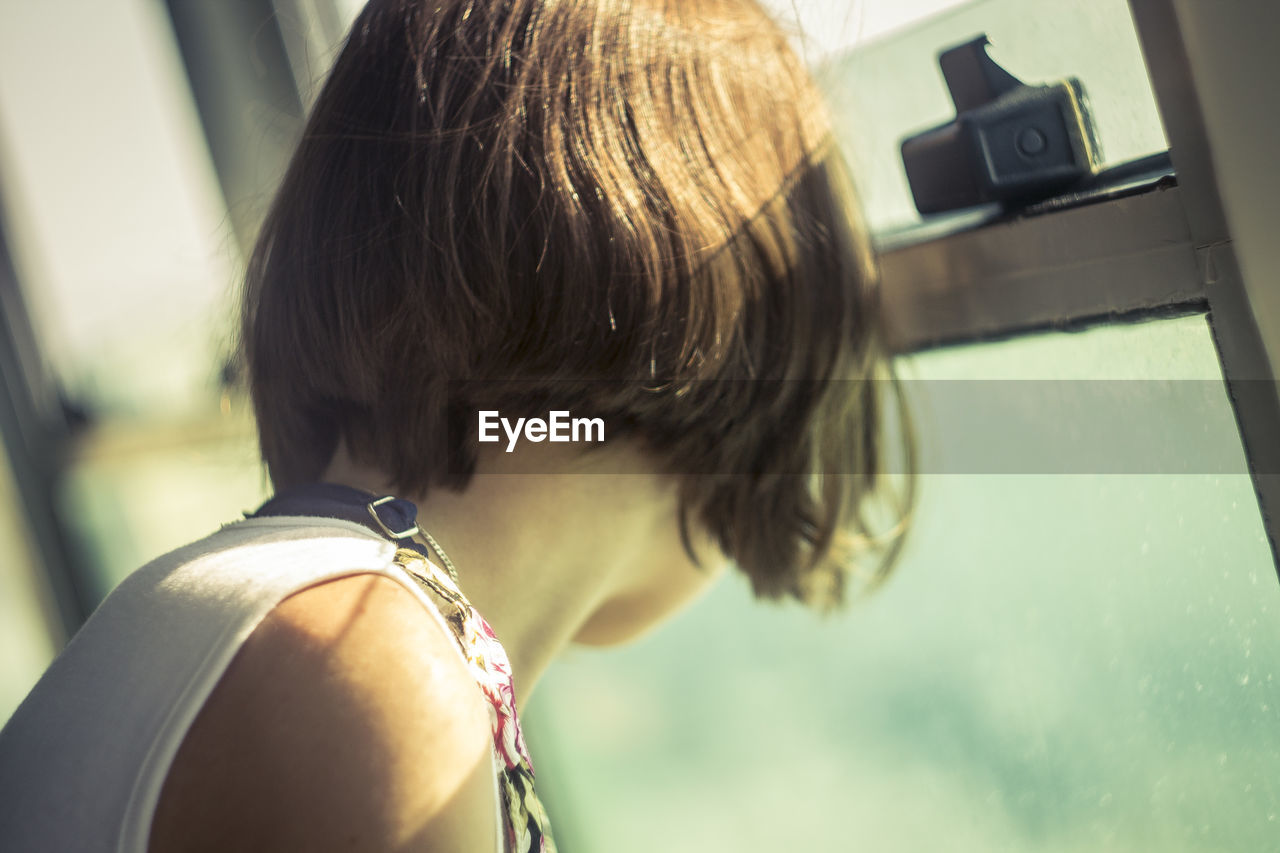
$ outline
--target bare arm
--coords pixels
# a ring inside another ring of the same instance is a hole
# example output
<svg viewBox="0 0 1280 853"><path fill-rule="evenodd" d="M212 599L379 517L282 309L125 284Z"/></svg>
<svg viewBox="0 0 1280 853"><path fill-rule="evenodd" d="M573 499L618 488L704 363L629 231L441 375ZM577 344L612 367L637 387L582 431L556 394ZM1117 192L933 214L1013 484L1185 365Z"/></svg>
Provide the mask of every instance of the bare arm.
<svg viewBox="0 0 1280 853"><path fill-rule="evenodd" d="M487 709L452 640L420 602L393 580L375 575L355 575L308 588L283 601L251 635L203 707L178 752L163 789L152 827L149 849L154 853L213 850L406 851L493 851L497 845L491 740Z"/></svg>

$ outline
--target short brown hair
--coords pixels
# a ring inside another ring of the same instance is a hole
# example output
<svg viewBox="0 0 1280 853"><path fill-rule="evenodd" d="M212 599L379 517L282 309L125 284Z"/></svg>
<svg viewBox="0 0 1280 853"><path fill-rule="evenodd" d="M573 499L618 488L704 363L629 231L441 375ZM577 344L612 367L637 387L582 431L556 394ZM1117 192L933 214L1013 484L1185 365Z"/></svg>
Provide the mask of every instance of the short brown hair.
<svg viewBox="0 0 1280 853"><path fill-rule="evenodd" d="M682 521L698 517L762 595L821 604L842 600L850 543L875 539L866 508L885 480L884 378L891 376L880 327L873 256L816 87L782 31L752 0L430 0L372 0L359 15L314 107L250 259L243 308L243 342L264 460L276 489L319 479L342 438L355 459L385 470L406 495L465 486L474 467L476 406L563 404L570 395L623 423L682 479ZM892 538L873 581L886 573L901 539Z"/></svg>

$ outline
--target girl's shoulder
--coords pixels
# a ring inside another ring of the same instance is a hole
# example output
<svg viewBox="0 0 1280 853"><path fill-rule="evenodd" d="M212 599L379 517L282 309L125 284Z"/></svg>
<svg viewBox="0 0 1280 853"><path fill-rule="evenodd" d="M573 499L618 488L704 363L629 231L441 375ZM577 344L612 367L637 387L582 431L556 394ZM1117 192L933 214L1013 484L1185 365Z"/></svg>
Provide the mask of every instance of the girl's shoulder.
<svg viewBox="0 0 1280 853"><path fill-rule="evenodd" d="M447 629L405 586L383 575L365 573L331 579L298 591L279 602L244 642L189 728L166 777L152 824L150 849L154 851L212 849L496 849L497 809L489 718L483 697Z"/></svg>

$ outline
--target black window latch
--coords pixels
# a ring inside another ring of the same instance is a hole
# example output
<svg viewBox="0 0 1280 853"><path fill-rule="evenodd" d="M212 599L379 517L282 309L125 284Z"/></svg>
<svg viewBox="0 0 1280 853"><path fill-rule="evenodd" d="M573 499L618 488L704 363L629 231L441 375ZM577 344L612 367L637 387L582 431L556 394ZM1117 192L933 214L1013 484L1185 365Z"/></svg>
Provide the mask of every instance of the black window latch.
<svg viewBox="0 0 1280 853"><path fill-rule="evenodd" d="M917 209L924 215L994 202L1017 208L1053 196L1094 177L1102 158L1082 85L1076 77L1041 85L1026 85L991 59L986 50L989 40L985 34L941 53L938 60L956 110L955 120L904 139L901 145L902 158Z"/></svg>

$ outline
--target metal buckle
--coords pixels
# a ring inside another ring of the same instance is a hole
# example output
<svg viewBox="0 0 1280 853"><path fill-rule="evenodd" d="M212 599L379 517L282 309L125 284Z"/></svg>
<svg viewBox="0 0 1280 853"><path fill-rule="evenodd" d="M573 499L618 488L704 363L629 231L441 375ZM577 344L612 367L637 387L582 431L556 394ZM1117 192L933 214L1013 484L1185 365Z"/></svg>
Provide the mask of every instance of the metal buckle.
<svg viewBox="0 0 1280 853"><path fill-rule="evenodd" d="M394 531L381 519L376 508L397 499L394 495L387 495L370 502L367 506L370 514L385 534L396 541L414 536L421 531L416 523L410 528L400 532Z"/></svg>

